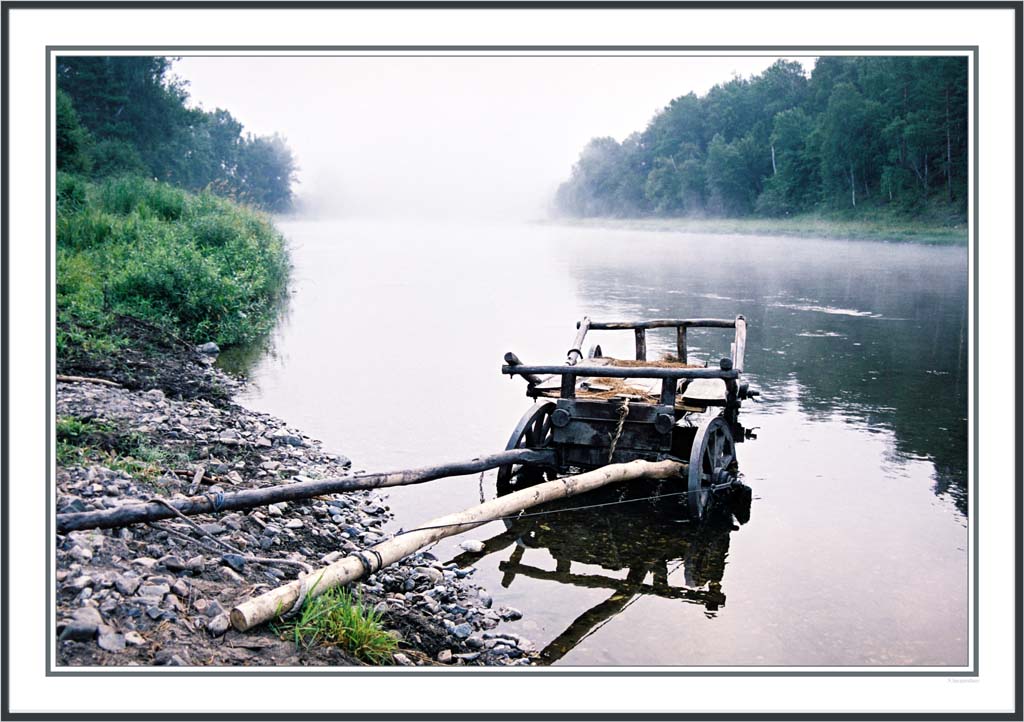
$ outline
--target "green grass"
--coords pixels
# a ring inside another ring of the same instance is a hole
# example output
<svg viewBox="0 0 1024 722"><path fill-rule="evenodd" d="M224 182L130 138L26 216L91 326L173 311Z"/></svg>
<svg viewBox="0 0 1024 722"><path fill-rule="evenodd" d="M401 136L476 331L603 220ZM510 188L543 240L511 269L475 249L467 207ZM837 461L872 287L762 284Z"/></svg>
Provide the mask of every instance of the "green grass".
<svg viewBox="0 0 1024 722"><path fill-rule="evenodd" d="M147 436L138 432L121 433L113 426L103 421L86 421L73 416L57 418L55 427L56 435L56 456L58 464L64 467L97 464L113 470L128 473L135 480L155 487L158 479L170 468L187 465L190 460L187 455L172 453L152 444Z"/></svg>
<svg viewBox="0 0 1024 722"><path fill-rule="evenodd" d="M284 240L262 213L206 193L192 194L163 183L139 178L114 178L98 184L67 174L57 174L57 347L59 355L109 353L128 344L115 330L116 314L138 317L191 342L215 341L222 346L251 342L271 329L287 282L289 268Z"/></svg>
<svg viewBox="0 0 1024 722"><path fill-rule="evenodd" d="M679 217L620 219L569 219L561 222L582 226L708 234L751 235L776 235L833 239L908 242L941 245L967 245L968 227L962 220L943 221L938 219L912 219L879 212L867 211L857 216L841 214L829 215L807 214L782 218L691 218Z"/></svg>
<svg viewBox="0 0 1024 722"><path fill-rule="evenodd" d="M339 586L314 597L307 597L297 620L281 629L292 636L297 646L307 648L319 644L338 645L357 658L372 664L389 663L397 646L397 639L382 627L380 614L364 605L358 596Z"/></svg>

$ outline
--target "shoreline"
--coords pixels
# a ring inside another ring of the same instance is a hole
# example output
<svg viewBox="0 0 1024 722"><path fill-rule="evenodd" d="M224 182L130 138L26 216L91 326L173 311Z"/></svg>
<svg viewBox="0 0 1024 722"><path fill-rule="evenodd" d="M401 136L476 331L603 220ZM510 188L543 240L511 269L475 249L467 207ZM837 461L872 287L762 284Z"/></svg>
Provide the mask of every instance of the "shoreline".
<svg viewBox="0 0 1024 722"><path fill-rule="evenodd" d="M535 221L541 225L560 225L568 227L710 235L742 235L821 239L826 240L854 240L891 243L909 243L923 245L968 246L968 230L966 225L951 227L917 224L909 222L881 222L834 220L811 216L799 216L785 219L761 218L693 218L679 217L619 218L603 217L585 218L559 217Z"/></svg>
<svg viewBox="0 0 1024 722"><path fill-rule="evenodd" d="M106 530L87 530L55 535L57 665L288 666L365 664L355 656L335 645L298 646L286 623L271 623L243 633L229 627L227 612L238 603L295 578L303 568L318 569L348 553L385 539L381 527L391 514L380 491L357 491L236 512L189 517L198 527L180 519ZM311 478L328 478L350 474L351 462L277 418L245 408L232 399L242 384L212 366L212 357L178 347L171 358L147 358L162 370L156 384L121 379L122 387L78 381L56 383L58 456L56 475L56 511L87 511L160 496L237 490ZM424 550L351 585L364 608L374 610L399 646L385 664L409 666L528 665L537 662L536 649L527 639L498 631L499 624L522 616L517 610L493 606L489 593L470 580L476 568L445 564ZM168 384L167 370L174 365L182 378ZM278 563L245 560L232 550Z"/></svg>

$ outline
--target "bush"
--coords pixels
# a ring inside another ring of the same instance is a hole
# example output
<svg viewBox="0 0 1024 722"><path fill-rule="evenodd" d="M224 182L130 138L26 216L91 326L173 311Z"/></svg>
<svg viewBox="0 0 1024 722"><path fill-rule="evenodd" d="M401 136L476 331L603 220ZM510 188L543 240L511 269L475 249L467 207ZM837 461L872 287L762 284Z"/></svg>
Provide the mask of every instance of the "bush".
<svg viewBox="0 0 1024 722"><path fill-rule="evenodd" d="M261 214L207 194L193 195L159 182L125 176L94 185L73 177L58 178L57 275L58 351L97 350L118 343L108 335L114 314L130 315L163 326L178 336L194 342L216 341L221 347L252 341L271 329L287 278L288 267L284 240Z"/></svg>

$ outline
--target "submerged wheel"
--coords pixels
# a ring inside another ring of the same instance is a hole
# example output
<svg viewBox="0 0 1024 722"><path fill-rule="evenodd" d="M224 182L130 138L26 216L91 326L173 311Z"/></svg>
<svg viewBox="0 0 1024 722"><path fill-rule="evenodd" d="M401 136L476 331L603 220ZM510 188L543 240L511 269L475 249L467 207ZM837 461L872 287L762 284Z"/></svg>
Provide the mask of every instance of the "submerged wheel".
<svg viewBox="0 0 1024 722"><path fill-rule="evenodd" d="M704 421L697 429L693 442L689 459L687 503L691 519L700 520L705 517L711 500L712 488L717 485L727 483L730 478L734 478L737 467L735 443L727 422L719 415Z"/></svg>
<svg viewBox="0 0 1024 722"><path fill-rule="evenodd" d="M557 405L552 401L539 401L525 413L512 433L505 450L524 449L538 449L551 447L553 432L551 414ZM500 496L511 490L513 486L521 488L544 480L546 473L554 471L548 468L519 464L512 464L498 467L497 476L497 491Z"/></svg>

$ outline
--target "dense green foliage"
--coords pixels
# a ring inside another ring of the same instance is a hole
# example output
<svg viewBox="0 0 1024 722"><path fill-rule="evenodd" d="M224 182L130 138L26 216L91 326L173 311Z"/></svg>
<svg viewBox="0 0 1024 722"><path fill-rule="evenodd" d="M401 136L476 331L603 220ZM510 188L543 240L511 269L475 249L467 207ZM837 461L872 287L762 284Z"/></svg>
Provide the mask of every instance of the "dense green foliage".
<svg viewBox="0 0 1024 722"><path fill-rule="evenodd" d="M820 57L809 79L798 62L778 61L759 76L735 79L714 87L702 98L691 94L677 98L651 120L646 129L618 142L611 138L594 138L583 150L569 180L559 188L555 202L561 211L577 216L709 215L730 216L782 216L810 212L843 212L848 216L883 207L896 214L927 215L956 222L965 216L967 204L967 63L963 57Z"/></svg>
<svg viewBox="0 0 1024 722"><path fill-rule="evenodd" d="M114 331L118 313L153 323L190 342L214 341L228 345L253 340L270 329L287 277L288 267L284 241L262 214L206 192L192 194L163 183L125 176L97 183L59 171L57 179L57 348L62 357L68 352L102 353L113 350L119 342Z"/></svg>
<svg viewBox="0 0 1024 722"><path fill-rule="evenodd" d="M159 57L94 57L72 56L57 60L57 162L59 170L91 174L95 179L130 174L158 179L191 190L209 189L216 193L270 211L285 211L291 207L296 167L290 150L281 136L258 137L243 133L243 125L224 109L209 111L185 106L188 98L184 83L171 74L171 59Z"/></svg>

